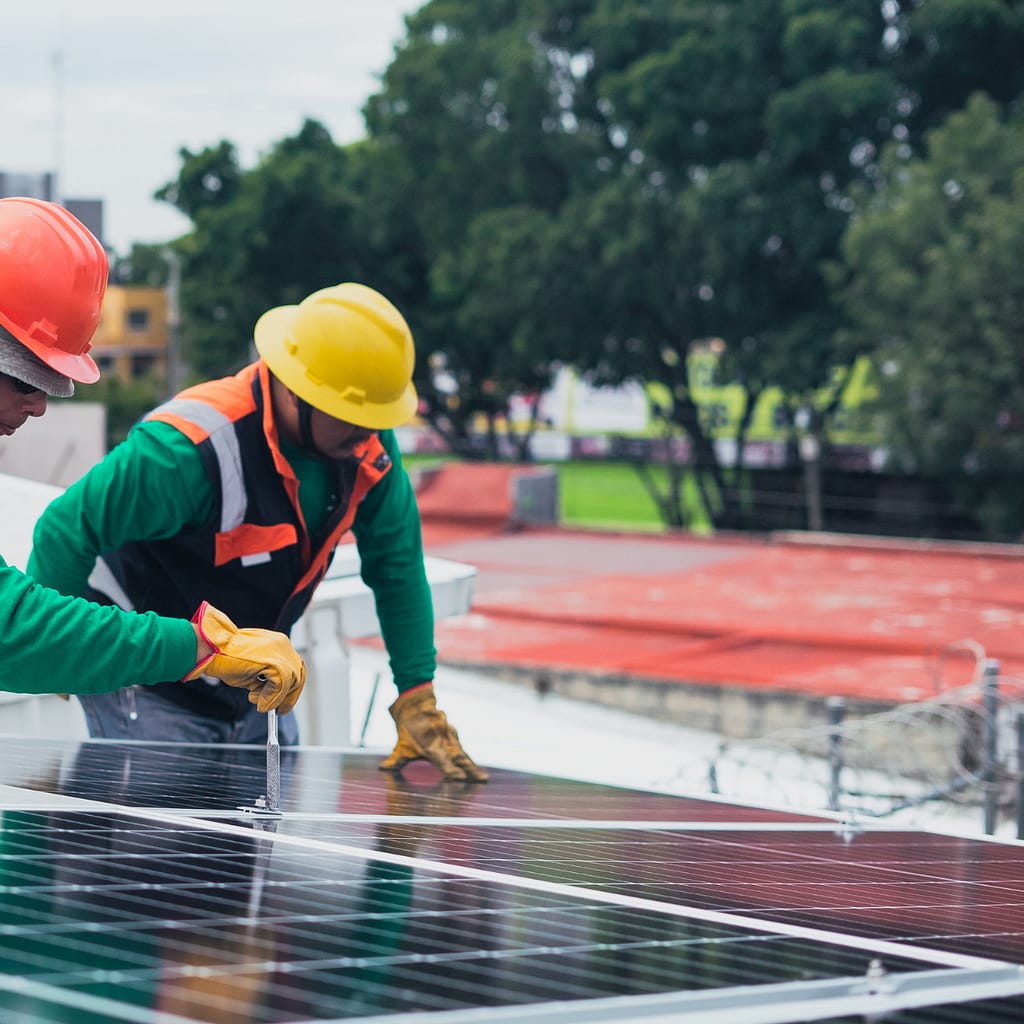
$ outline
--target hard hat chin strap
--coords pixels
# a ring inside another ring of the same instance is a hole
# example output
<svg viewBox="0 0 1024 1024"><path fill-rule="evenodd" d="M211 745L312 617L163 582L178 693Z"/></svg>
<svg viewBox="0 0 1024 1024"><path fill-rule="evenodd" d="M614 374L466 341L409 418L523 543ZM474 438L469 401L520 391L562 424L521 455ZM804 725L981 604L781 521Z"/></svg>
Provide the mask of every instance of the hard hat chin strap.
<svg viewBox="0 0 1024 1024"><path fill-rule="evenodd" d="M299 441L301 447L317 457L325 457L318 451L313 437L312 424L313 407L303 398L296 396L297 402Z"/></svg>

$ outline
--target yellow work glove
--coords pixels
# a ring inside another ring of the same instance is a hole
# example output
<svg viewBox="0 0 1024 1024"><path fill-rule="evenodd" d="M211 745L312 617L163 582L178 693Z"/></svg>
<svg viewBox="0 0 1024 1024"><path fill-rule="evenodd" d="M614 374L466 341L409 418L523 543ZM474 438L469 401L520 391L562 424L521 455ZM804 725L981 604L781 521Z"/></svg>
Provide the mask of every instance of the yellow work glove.
<svg viewBox="0 0 1024 1024"><path fill-rule="evenodd" d="M191 680L207 674L230 685L249 689L249 700L261 713L274 709L283 714L292 710L299 698L305 682L305 664L284 633L257 628L240 629L224 614L204 601L191 619L214 653L201 661L184 679Z"/></svg>
<svg viewBox="0 0 1024 1024"><path fill-rule="evenodd" d="M392 753L377 766L382 770L398 772L409 762L420 759L427 760L438 768L447 779L487 782L488 772L476 765L461 747L456 730L448 724L445 714L437 708L432 684L428 683L413 688L401 694L388 710L397 726L398 740Z"/></svg>

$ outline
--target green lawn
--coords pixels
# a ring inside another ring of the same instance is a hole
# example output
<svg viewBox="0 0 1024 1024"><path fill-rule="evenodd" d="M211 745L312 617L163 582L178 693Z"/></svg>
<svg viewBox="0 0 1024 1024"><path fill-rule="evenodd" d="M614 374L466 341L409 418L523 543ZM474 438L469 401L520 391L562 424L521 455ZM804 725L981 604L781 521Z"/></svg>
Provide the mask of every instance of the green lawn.
<svg viewBox="0 0 1024 1024"><path fill-rule="evenodd" d="M662 523L654 504L633 468L625 463L586 462L550 463L558 475L561 520L564 525L660 530Z"/></svg>
<svg viewBox="0 0 1024 1024"><path fill-rule="evenodd" d="M561 523L566 526L661 532L664 528L654 503L644 487L635 469L629 463L588 461L546 463L558 473ZM685 500L691 515L691 530L708 533L693 481L688 479ZM439 462L438 456L406 455L402 459L409 468ZM654 468L660 486L664 485L665 475Z"/></svg>
<svg viewBox="0 0 1024 1024"><path fill-rule="evenodd" d="M581 461L552 463L558 474L561 521L565 526L578 526L661 531L665 528L653 501L633 466L627 463ZM684 499L691 516L691 529L700 529L703 518L699 511L700 505L692 479L687 479ZM666 475L655 467L654 473L660 489L665 486Z"/></svg>

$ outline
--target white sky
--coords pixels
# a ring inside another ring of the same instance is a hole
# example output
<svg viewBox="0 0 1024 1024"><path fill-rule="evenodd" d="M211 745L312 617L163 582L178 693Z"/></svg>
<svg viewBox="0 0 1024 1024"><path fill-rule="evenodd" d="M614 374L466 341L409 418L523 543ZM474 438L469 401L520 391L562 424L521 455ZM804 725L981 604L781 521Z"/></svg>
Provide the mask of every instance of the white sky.
<svg viewBox="0 0 1024 1024"><path fill-rule="evenodd" d="M360 110L378 82L404 32L403 17L421 7L426 0L239 0L232 2L185 0L32 0L5 5L3 21L4 60L0 63L0 93L3 97L3 129L0 133L0 171L36 173L57 169L63 197L104 200L105 242L125 255L133 242L163 242L187 230L188 221L169 206L150 199L153 192L178 175L180 146L195 151L225 139L235 144L243 167L249 167L278 140L296 133L307 115L323 122L338 144L353 141L365 134Z"/></svg>

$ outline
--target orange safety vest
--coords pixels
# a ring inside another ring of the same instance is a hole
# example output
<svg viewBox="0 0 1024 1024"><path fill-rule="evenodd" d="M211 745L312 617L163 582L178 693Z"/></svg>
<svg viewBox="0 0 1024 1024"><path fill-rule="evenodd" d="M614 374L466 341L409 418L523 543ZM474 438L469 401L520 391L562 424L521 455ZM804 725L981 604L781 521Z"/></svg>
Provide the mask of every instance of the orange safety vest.
<svg viewBox="0 0 1024 1024"><path fill-rule="evenodd" d="M350 457L334 461L336 502L318 542L310 538L298 500L299 482L280 450L271 411L269 370L258 360L234 376L193 386L152 411L146 418L174 425L197 446L215 495L215 514L202 528L163 539L132 541L99 560L89 582L101 598L126 608L188 618L204 599L227 614L240 626L270 628L287 633L306 609L342 536L352 527L360 502L391 468L391 460L375 434ZM217 690L234 704L228 687L210 687L200 682L204 690ZM234 693L246 703L245 690Z"/></svg>

